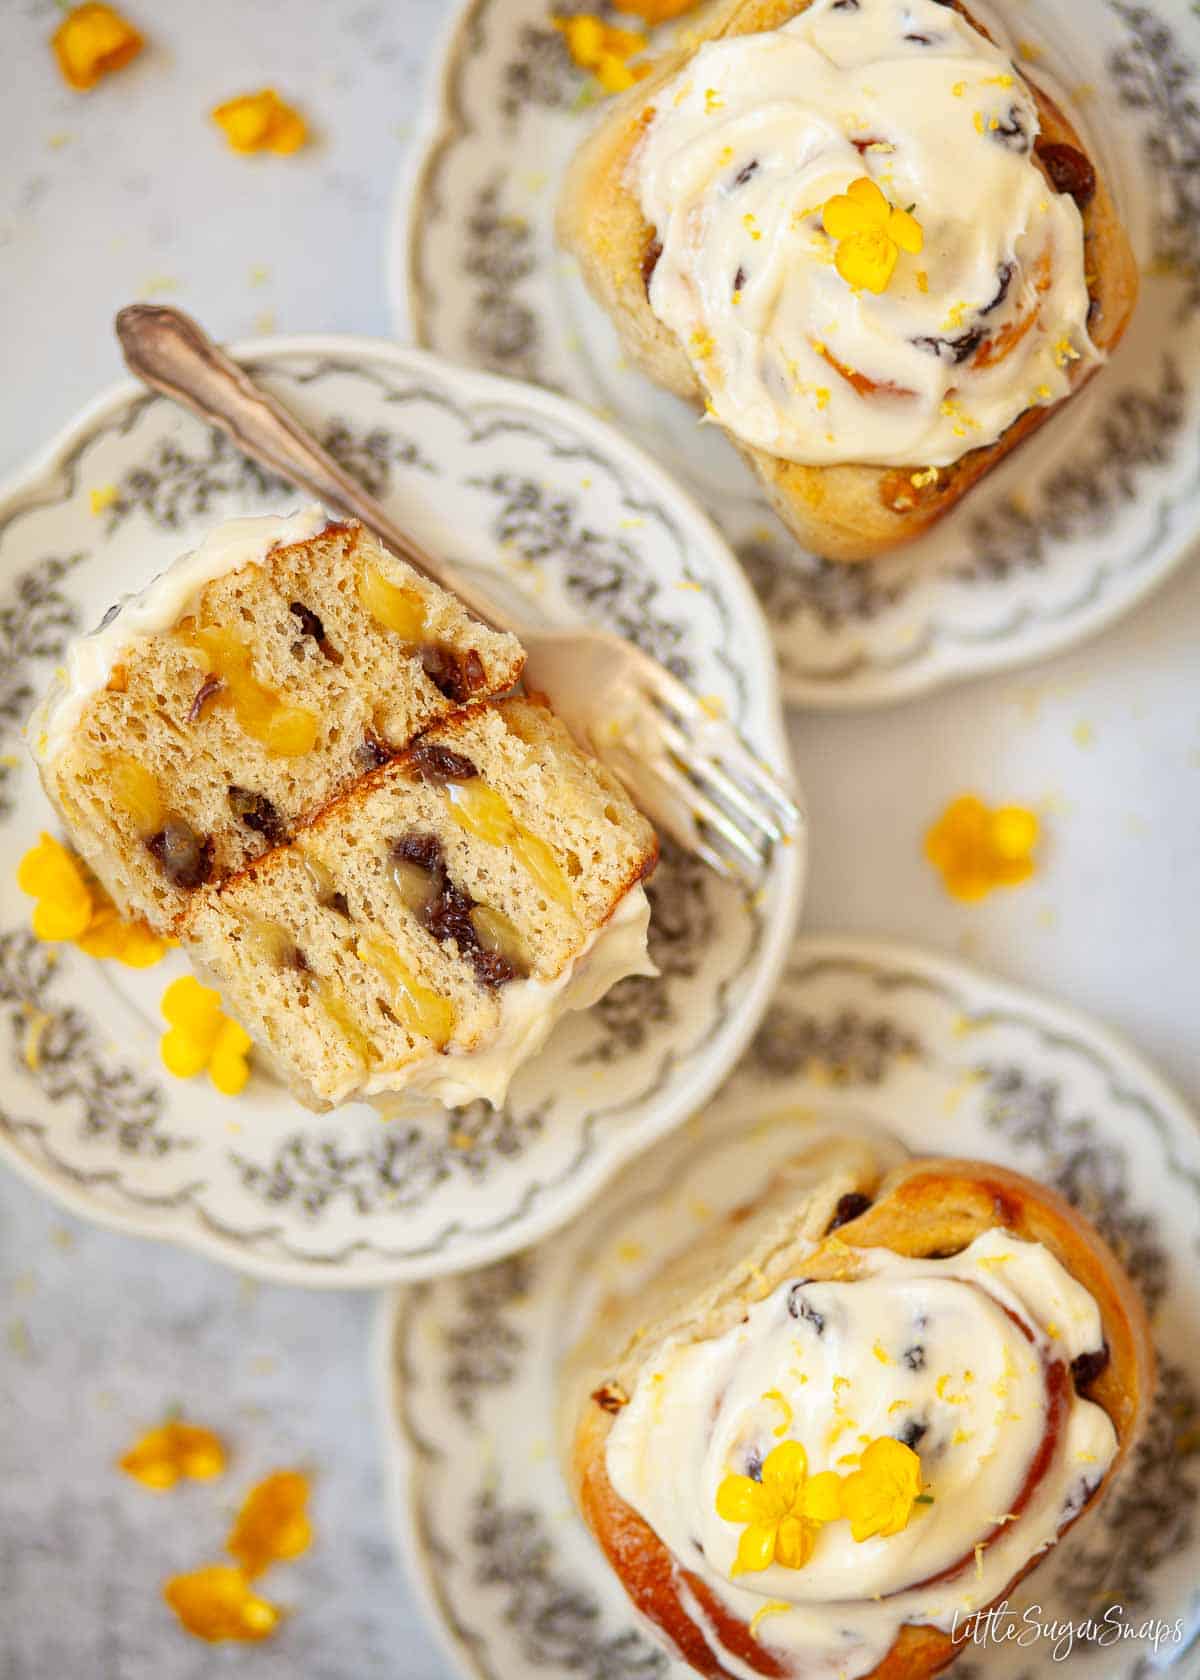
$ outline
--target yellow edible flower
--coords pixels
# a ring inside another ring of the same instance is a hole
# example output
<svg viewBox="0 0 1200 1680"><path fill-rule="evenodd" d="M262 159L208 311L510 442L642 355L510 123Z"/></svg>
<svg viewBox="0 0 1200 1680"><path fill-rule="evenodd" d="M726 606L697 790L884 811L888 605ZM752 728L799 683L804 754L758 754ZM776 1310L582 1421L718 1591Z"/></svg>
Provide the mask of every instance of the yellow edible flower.
<svg viewBox="0 0 1200 1680"><path fill-rule="evenodd" d="M303 147L308 137L306 124L298 112L279 98L274 89L266 88L255 93L238 96L215 107L210 114L224 133L231 148L236 152L246 154L267 151L279 155L290 155Z"/></svg>
<svg viewBox="0 0 1200 1680"><path fill-rule="evenodd" d="M975 795L964 795L952 801L926 834L924 844L925 857L940 872L946 892L965 903L979 900L998 887L1019 885L1035 872L1033 854L1040 834L1037 814L1021 806L1005 806L992 809Z"/></svg>
<svg viewBox="0 0 1200 1680"><path fill-rule="evenodd" d="M617 12L639 16L647 26L654 26L682 16L697 4L697 0L612 0L613 7Z"/></svg>
<svg viewBox="0 0 1200 1680"><path fill-rule="evenodd" d="M212 1643L229 1640L255 1642L265 1639L275 1631L280 1619L280 1609L255 1595L243 1571L230 1565L216 1564L170 1578L163 1586L163 1596L187 1632Z"/></svg>
<svg viewBox="0 0 1200 1680"><path fill-rule="evenodd" d="M162 1491L172 1488L182 1479L205 1481L219 1476L225 1468L225 1454L221 1439L207 1429L178 1420L170 1420L144 1434L118 1461L120 1469L147 1488Z"/></svg>
<svg viewBox="0 0 1200 1680"><path fill-rule="evenodd" d="M570 56L577 65L595 75L604 90L611 93L623 91L650 73L651 64L631 65L627 61L644 51L648 43L644 34L616 27L591 14L578 14L573 17L552 19L554 26L562 33Z"/></svg>
<svg viewBox="0 0 1200 1680"><path fill-rule="evenodd" d="M89 91L105 76L126 66L144 47L143 37L134 27L110 6L97 3L87 3L71 9L52 37L51 42L60 71L69 86L78 91Z"/></svg>
<svg viewBox="0 0 1200 1680"><path fill-rule="evenodd" d="M716 1504L717 1514L727 1522L746 1525L739 1541L733 1574L764 1570L774 1562L791 1569L801 1569L810 1559L819 1525L840 1515L839 1479L832 1471L808 1478L806 1453L802 1444L791 1439L774 1448L763 1463L761 1482L737 1473L727 1476L717 1489Z"/></svg>
<svg viewBox="0 0 1200 1680"><path fill-rule="evenodd" d="M284 1470L272 1473L253 1488L247 1496L226 1542L226 1549L239 1564L247 1579L253 1580L275 1562L290 1560L301 1555L311 1544L313 1533L307 1514L309 1479L299 1471Z"/></svg>
<svg viewBox="0 0 1200 1680"><path fill-rule="evenodd" d="M224 1095L237 1095L250 1077L247 1056L252 1041L242 1027L221 1011L219 993L189 975L175 980L165 991L160 1008L171 1029L162 1036L160 1047L162 1060L168 1071L178 1078L190 1078L206 1069L215 1088Z"/></svg>
<svg viewBox="0 0 1200 1680"><path fill-rule="evenodd" d="M900 250L915 255L923 249L924 237L922 227L908 211L892 206L875 182L864 175L852 182L845 193L832 196L823 206L823 225L826 233L837 242L835 262L839 274L849 285L879 294L885 291L895 269Z"/></svg>
<svg viewBox="0 0 1200 1680"><path fill-rule="evenodd" d="M99 886L88 878L78 860L53 837L43 831L37 844L23 856L17 872L18 887L37 900L31 924L36 937L47 942L71 941L89 956L112 959L134 968L149 967L163 958L169 943L152 932L144 923L125 921Z"/></svg>
<svg viewBox="0 0 1200 1680"><path fill-rule="evenodd" d="M921 1471L919 1457L911 1448L890 1437L880 1437L871 1443L863 1453L859 1469L844 1479L841 1489L841 1513L850 1521L853 1538L857 1543L875 1536L889 1536L899 1533L908 1523L914 1504L921 1492Z"/></svg>
<svg viewBox="0 0 1200 1680"><path fill-rule="evenodd" d="M50 835L43 831L37 845L26 853L18 866L17 882L22 891L38 899L32 915L32 928L38 938L45 941L75 940L85 932L92 918L92 900L90 890L76 861L66 849Z"/></svg>

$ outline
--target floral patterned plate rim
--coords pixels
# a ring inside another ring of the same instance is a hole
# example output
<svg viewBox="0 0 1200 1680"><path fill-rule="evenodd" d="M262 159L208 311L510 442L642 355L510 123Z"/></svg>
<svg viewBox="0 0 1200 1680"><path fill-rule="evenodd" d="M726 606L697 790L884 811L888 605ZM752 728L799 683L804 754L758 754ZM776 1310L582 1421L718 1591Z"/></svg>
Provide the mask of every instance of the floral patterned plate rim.
<svg viewBox="0 0 1200 1680"><path fill-rule="evenodd" d="M1099 1680L1138 1680L1164 1665L1179 1673L1200 1639L1200 1282L1200 1132L1184 1102L1121 1040L1079 1014L936 955L857 937L801 937L750 1050L705 1112L610 1183L581 1219L540 1246L489 1268L396 1291L381 1300L372 1359L395 1533L456 1671L488 1680L519 1674L545 1680L685 1680L689 1672L651 1640L572 1510L555 1458L554 1367L591 1299L614 1280L634 1289L670 1249L758 1190L775 1161L829 1130L889 1134L892 1149L990 1157L1053 1184L1095 1221L1122 1255L1151 1309L1161 1361L1161 1386L1145 1438L1106 1501L1011 1598L1015 1612L1040 1603L1043 1621L1083 1620L1115 1583L1127 1624L1181 1621L1153 1664L1146 1641L1078 1642L1052 1671ZM952 1671L963 1680L1032 1680L1050 1670L1049 1645L972 1648Z"/></svg>
<svg viewBox="0 0 1200 1680"><path fill-rule="evenodd" d="M840 709L894 701L973 675L1011 668L1065 649L1128 611L1184 561L1200 529L1200 195L1193 159L1200 144L1200 14L1190 0L1097 0L1082 31L1078 0L1000 0L975 10L1003 32L1006 20L1043 81L1068 103L1115 185L1143 272L1143 294L1133 326L1111 366L1038 437L984 482L938 529L901 553L864 565L822 564L803 554L772 517L749 472L712 428L697 428L692 411L623 365L612 330L554 242L554 202L565 162L595 116L584 76L572 66L550 14L605 10L590 0L463 0L431 88L422 143L397 196L390 253L390 285L397 331L459 361L535 381L587 403L657 454L710 509L740 556L768 612L790 703Z"/></svg>
<svg viewBox="0 0 1200 1680"><path fill-rule="evenodd" d="M246 1271L307 1285L374 1286L482 1263L528 1243L571 1215L619 1164L695 1111L751 1037L786 953L805 874L806 840L777 849L764 893L751 900L668 847L651 887L657 980L627 980L587 1013L570 1017L518 1078L502 1111L479 1102L453 1113L437 1107L386 1122L363 1104L312 1117L259 1072L238 1099L220 1098L204 1078L174 1082L158 1062L159 1002L182 957L139 972L39 944L30 931L30 902L15 886L16 864L42 828L55 827L19 730L72 633L96 623L117 594L139 586L222 517L296 506L297 494L240 456L228 441L160 397L124 384L92 404L0 497L0 1156L86 1217L197 1247ZM715 529L653 462L592 417L545 393L447 366L428 354L363 339L314 337L248 343L236 353L419 537L513 594L531 614L583 617L629 636L661 657L727 713L770 762L787 764L770 641L754 598Z"/></svg>

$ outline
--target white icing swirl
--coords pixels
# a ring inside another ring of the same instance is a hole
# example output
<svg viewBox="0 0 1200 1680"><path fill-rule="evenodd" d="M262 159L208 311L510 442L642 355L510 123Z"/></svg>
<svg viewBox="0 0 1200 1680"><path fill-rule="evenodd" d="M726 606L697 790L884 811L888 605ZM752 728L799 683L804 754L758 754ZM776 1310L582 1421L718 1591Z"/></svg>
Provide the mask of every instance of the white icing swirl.
<svg viewBox="0 0 1200 1680"><path fill-rule="evenodd" d="M747 1624L769 1602L774 1608L757 1633L766 1649L795 1658L804 1675L861 1675L879 1663L905 1622L950 1626L996 1597L1032 1556L1052 1543L1104 1475L1118 1448L1114 1427L1102 1408L1076 1395L1066 1368L1076 1356L1102 1346L1097 1304L1046 1249L993 1229L952 1258L912 1260L883 1249L848 1251L855 1275L846 1281L786 1284L752 1308L742 1325L711 1341L676 1340L641 1378L610 1434L606 1468L615 1491L651 1525L682 1567L699 1576L731 1613ZM919 1454L927 1505L916 1506L901 1533L855 1542L844 1519L822 1526L807 1566L732 1575L740 1528L717 1516L716 1491L727 1474L751 1474L782 1439L801 1441L811 1475L827 1469L846 1475L868 1441L887 1435L907 1440ZM1030 1490L1026 1484L1045 1449L1056 1384L1063 1394L1056 1434ZM751 1672L724 1650L720 1660L732 1672Z"/></svg>
<svg viewBox="0 0 1200 1680"><path fill-rule="evenodd" d="M652 310L680 339L707 394L710 413L742 441L800 463L944 466L997 439L1023 411L1067 396L1074 365L1099 359L1089 337L1082 223L1075 201L1052 190L1032 157L1039 126L1036 102L1006 56L953 9L934 0L818 0L778 30L704 43L683 72L656 95L652 119L632 165L634 189L662 247L649 287ZM912 209L925 234L920 255L902 254L883 294L851 287L835 268L835 244L823 231L822 206L863 174L873 178L893 206Z"/></svg>

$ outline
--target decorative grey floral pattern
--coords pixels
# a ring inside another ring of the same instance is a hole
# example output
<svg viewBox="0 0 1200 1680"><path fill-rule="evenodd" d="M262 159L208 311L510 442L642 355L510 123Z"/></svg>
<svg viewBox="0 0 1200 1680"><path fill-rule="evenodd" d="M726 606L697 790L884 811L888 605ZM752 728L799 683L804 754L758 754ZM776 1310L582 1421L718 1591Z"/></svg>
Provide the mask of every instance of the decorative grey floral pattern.
<svg viewBox="0 0 1200 1680"><path fill-rule="evenodd" d="M506 1309L528 1291L533 1263L528 1255L519 1255L464 1277L459 1296L460 1311L444 1328L445 1363L443 1381L454 1408L467 1422L475 1419L480 1391L505 1385L511 1381L524 1340L521 1332L503 1316Z"/></svg>
<svg viewBox="0 0 1200 1680"><path fill-rule="evenodd" d="M1151 1215L1133 1209L1126 1152L1110 1143L1100 1141L1092 1115L1064 1112L1061 1088L1055 1079L1035 1077L1015 1065L983 1066L976 1071L985 1084L985 1123L1015 1144L1037 1146L1047 1180L1100 1229L1140 1288L1151 1308L1157 1304L1167 1284L1168 1264Z"/></svg>
<svg viewBox="0 0 1200 1680"><path fill-rule="evenodd" d="M389 1211L401 1212L423 1201L433 1190L455 1177L478 1181L499 1161L516 1159L543 1129L544 1105L519 1113L479 1101L457 1111L442 1111L439 1122L393 1120L363 1148L348 1147L335 1136L319 1136L313 1126L289 1134L265 1164L231 1150L230 1158L244 1190L268 1206L297 1208L309 1221L317 1219L342 1201L360 1215Z"/></svg>
<svg viewBox="0 0 1200 1680"><path fill-rule="evenodd" d="M768 1011L752 1045L751 1054L761 1071L776 1078L795 1075L816 1063L836 1082L879 1084L897 1057L920 1058L924 1053L918 1040L896 1021L886 1017L867 1017L854 1010L845 1010L826 1020L791 1005L786 999L775 1003Z"/></svg>
<svg viewBox="0 0 1200 1680"><path fill-rule="evenodd" d="M394 468L399 465L431 473L437 470L414 439L382 426L374 427L365 433L358 433L346 420L334 419L323 431L321 438L324 447L344 469L374 497L378 499L386 495L391 486Z"/></svg>
<svg viewBox="0 0 1200 1680"><path fill-rule="evenodd" d="M1112 0L1113 8L1128 29L1128 45L1112 55L1111 69L1124 106L1145 115L1144 148L1149 169L1164 182L1165 192L1157 235L1157 263L1185 282L1177 313L1181 321L1200 306L1200 181L1195 162L1200 153L1200 100L1196 88L1197 66L1151 6ZM1200 6L1192 9L1200 17Z"/></svg>
<svg viewBox="0 0 1200 1680"><path fill-rule="evenodd" d="M1132 1469L1105 1510L1105 1528L1082 1549L1073 1546L1068 1567L1060 1572L1059 1586L1080 1617L1095 1616L1109 1604L1118 1601L1132 1617L1147 1605L1152 1574L1157 1568L1186 1549L1193 1540L1200 1489L1200 1400L1186 1372L1170 1355L1160 1353L1158 1391L1146 1433L1136 1449Z"/></svg>
<svg viewBox="0 0 1200 1680"><path fill-rule="evenodd" d="M497 543L532 561L551 562L560 569L566 594L583 615L635 643L687 682L693 674L693 665L682 649L681 625L662 610L659 585L638 567L636 551L629 541L581 522L574 499L568 495L551 496L533 479L505 473L475 483L495 497L499 504L494 527Z"/></svg>
<svg viewBox="0 0 1200 1680"><path fill-rule="evenodd" d="M665 840L658 867L645 887L653 909L648 940L649 954L659 970L659 977L633 976L621 982L593 1007L595 1016L603 1024L604 1036L600 1043L586 1054L586 1060L603 1062L640 1048L654 1029L669 1017L672 980L686 980L696 973L704 951L716 928L716 919L710 897L714 879L699 860Z"/></svg>
<svg viewBox="0 0 1200 1680"><path fill-rule="evenodd" d="M1110 524L1122 502L1130 502L1140 494L1139 469L1163 464L1170 459L1187 418L1187 388L1176 358L1166 354L1157 383L1144 389L1129 387L1119 391L1099 419L1085 445L1039 486L1034 504L1011 495L972 522L971 556L955 572L963 582L979 583L1001 581L1015 571L1046 565L1052 545L1103 531Z"/></svg>
<svg viewBox="0 0 1200 1680"><path fill-rule="evenodd" d="M172 437L161 439L147 460L124 474L117 487L117 494L104 515L109 535L138 510L155 525L176 531L193 521L211 516L226 500L235 498L259 505L290 490L285 480L271 474L237 450L225 434L214 429L205 429L203 446L191 450Z"/></svg>
<svg viewBox="0 0 1200 1680"><path fill-rule="evenodd" d="M13 929L0 935L0 1006L8 1020L12 1062L34 1080L46 1104L67 1105L78 1115L78 1136L115 1146L123 1155L158 1157L189 1146L186 1139L165 1128L162 1089L138 1077L112 1053L101 1047L98 1031L78 1010L53 998L53 983L58 973L57 956L28 932ZM0 1132L31 1131L44 1136L46 1128L41 1120L19 1118L0 1108Z"/></svg>
<svg viewBox="0 0 1200 1680"><path fill-rule="evenodd" d="M504 1506L490 1490L478 1494L470 1537L475 1549L475 1583L482 1589L500 1588L506 1598L505 1621L518 1631L526 1661L538 1668L551 1668L588 1680L658 1680L668 1672L667 1654L633 1628L607 1637L602 1630L599 1607L592 1595L561 1575L554 1565L555 1548L538 1512L528 1508Z"/></svg>
<svg viewBox="0 0 1200 1680"><path fill-rule="evenodd" d="M536 314L520 297L519 285L534 271L533 238L526 218L503 207L503 176L497 176L477 189L466 225L465 267L476 283L476 310L470 330L471 346L479 365L498 372L543 383L537 368L539 331ZM554 46L561 53L561 44L556 36Z"/></svg>
<svg viewBox="0 0 1200 1680"><path fill-rule="evenodd" d="M789 621L803 613L811 616L831 633L853 622L870 622L902 600L912 580L902 574L894 575L894 563L844 564L798 554L782 535L772 542L760 537L741 544L736 552L771 621Z"/></svg>
<svg viewBox="0 0 1200 1680"><path fill-rule="evenodd" d="M31 667L35 661L56 661L62 657L68 636L78 627L78 613L60 584L80 562L83 555L75 553L64 557L49 555L16 578L0 611L0 742L7 748L25 721L36 695ZM0 763L0 821L12 813L13 804L8 785L15 766L7 749Z"/></svg>

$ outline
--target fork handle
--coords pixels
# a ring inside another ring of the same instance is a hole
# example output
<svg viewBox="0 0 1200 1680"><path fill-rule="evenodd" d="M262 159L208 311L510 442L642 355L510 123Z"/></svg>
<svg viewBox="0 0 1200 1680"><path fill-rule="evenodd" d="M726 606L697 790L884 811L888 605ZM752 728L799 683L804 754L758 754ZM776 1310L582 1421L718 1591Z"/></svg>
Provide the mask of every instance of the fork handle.
<svg viewBox="0 0 1200 1680"><path fill-rule="evenodd" d="M116 316L115 328L127 366L140 380L192 410L204 421L226 432L240 451L310 493L338 514L356 518L425 577L458 595L475 616L494 628L519 632L519 628L482 589L419 546L274 398L255 385L246 372L221 350L186 313L166 306L135 304L123 308Z"/></svg>

